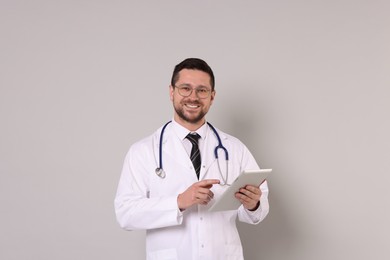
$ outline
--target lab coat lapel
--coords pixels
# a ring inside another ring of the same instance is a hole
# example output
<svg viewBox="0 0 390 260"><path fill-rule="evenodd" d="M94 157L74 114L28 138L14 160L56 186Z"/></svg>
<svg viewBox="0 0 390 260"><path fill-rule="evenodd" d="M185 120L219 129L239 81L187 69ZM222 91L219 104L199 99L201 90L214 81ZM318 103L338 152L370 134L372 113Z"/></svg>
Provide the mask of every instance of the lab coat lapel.
<svg viewBox="0 0 390 260"><path fill-rule="evenodd" d="M163 158L165 155L170 157L175 161L180 164L188 168L192 166L192 163L182 143L182 142L174 132L171 126L169 126L169 127L164 134L163 141Z"/></svg>

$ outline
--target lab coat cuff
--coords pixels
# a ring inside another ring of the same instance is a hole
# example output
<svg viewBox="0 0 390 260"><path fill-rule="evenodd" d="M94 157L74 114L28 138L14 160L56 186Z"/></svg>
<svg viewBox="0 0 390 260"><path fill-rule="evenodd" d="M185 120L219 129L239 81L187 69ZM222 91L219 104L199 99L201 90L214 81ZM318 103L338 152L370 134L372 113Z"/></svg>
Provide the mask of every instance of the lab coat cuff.
<svg viewBox="0 0 390 260"><path fill-rule="evenodd" d="M179 225L182 223L183 219L183 213L179 208L177 202L177 196L173 196L172 199L172 207L176 210L176 214L177 222Z"/></svg>
<svg viewBox="0 0 390 260"><path fill-rule="evenodd" d="M260 204L258 208L255 210L251 211L247 209L246 209L242 206L246 215L247 215L253 224L257 224L261 222L265 217L265 216L268 212L268 209L264 209L269 205L265 202L263 204L261 200L260 199Z"/></svg>
<svg viewBox="0 0 390 260"><path fill-rule="evenodd" d="M245 209L245 212L250 218L253 222L253 223L257 223L259 221L259 217L258 216L260 215L261 211L261 207L259 204L259 206L256 210L250 211L252 210Z"/></svg>

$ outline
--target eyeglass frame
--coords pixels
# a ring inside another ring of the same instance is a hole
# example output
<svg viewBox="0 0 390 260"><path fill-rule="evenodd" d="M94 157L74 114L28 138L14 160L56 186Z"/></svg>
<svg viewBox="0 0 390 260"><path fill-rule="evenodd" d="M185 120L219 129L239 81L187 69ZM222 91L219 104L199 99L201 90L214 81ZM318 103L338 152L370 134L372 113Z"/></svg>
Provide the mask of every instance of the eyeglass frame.
<svg viewBox="0 0 390 260"><path fill-rule="evenodd" d="M173 85L173 88L177 88L178 89L178 93L183 97L187 97L191 96L194 90L195 90L196 96L201 99L205 99L209 97L214 90L208 88L204 86L200 86L195 88L192 87L188 84L183 84L179 86ZM207 96L205 97L201 97L199 96L199 92L202 88L203 89L207 90ZM189 94L187 95L183 95L180 90L181 90L185 88L190 88L191 90Z"/></svg>

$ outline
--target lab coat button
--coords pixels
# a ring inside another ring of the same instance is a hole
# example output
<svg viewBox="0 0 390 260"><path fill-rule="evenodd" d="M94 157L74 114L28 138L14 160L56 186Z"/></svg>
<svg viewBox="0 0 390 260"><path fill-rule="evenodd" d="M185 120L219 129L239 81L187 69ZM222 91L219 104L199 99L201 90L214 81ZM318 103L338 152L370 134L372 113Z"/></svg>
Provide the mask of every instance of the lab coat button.
<svg viewBox="0 0 390 260"><path fill-rule="evenodd" d="M201 222L203 219L203 217L200 217Z"/></svg>

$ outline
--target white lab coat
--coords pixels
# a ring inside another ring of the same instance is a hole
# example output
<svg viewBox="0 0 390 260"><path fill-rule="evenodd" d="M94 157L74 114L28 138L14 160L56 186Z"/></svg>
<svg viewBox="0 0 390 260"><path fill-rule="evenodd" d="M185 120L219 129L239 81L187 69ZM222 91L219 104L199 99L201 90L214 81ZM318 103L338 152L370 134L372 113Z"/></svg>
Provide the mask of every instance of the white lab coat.
<svg viewBox="0 0 390 260"><path fill-rule="evenodd" d="M224 190L226 186L215 185L211 188L215 195L214 199L207 206L201 205L192 207L182 212L178 209L177 196L194 183L198 181L190 159L184 148L182 141L178 138L171 123L166 128L163 137L163 167L167 175L164 179L157 176L155 170L159 163L159 140L162 127L157 130L154 134L132 145L125 159L115 201L115 208L117 219L121 227L127 230L146 230L146 247L147 259L151 260L158 259L171 260L180 259L208 259L212 260L243 259L242 247L235 221L237 217L240 221L252 224L256 224L263 220L269 211L267 182L265 182L260 186L262 193L259 208L252 213L241 206L237 211L209 212L207 210ZM259 168L249 150L236 138L222 132L217 129L223 144L229 152L229 176L228 183L232 182L242 170ZM218 142L212 130L207 125L206 136L201 153L202 157L202 165L200 173L200 179L221 179L217 161L214 154L214 150ZM223 174L225 175L225 156L222 152L219 159Z"/></svg>

